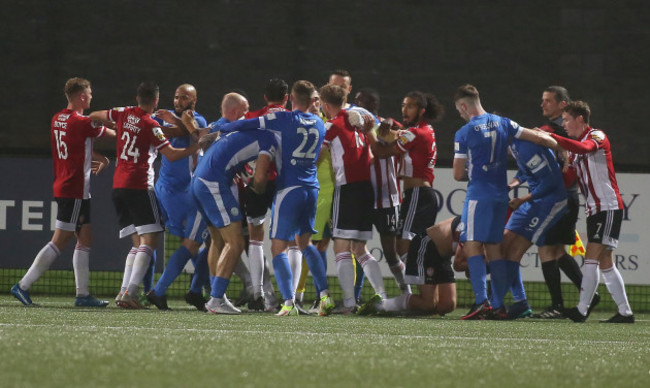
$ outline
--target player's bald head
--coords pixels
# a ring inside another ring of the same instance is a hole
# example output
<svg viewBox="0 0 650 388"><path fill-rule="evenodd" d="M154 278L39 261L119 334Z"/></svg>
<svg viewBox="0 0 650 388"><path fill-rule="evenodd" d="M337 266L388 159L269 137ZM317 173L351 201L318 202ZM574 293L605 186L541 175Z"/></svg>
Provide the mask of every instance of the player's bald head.
<svg viewBox="0 0 650 388"><path fill-rule="evenodd" d="M248 112L249 106L247 99L239 93L233 93L227 93L223 98L221 106L222 116L226 118L231 121L237 120L247 112Z"/></svg>
<svg viewBox="0 0 650 388"><path fill-rule="evenodd" d="M197 93L196 89L193 85L185 83L177 87L176 91L177 95L178 93L182 93L186 94L192 98L195 99L197 98Z"/></svg>

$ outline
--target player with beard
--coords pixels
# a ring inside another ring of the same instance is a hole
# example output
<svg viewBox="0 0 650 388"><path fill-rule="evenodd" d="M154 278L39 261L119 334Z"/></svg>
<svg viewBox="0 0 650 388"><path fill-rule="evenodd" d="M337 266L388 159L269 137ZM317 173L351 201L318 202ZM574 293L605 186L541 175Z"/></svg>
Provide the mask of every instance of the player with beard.
<svg viewBox="0 0 650 388"><path fill-rule="evenodd" d="M168 309L166 291L171 284L181 273L187 262L191 259L195 269L190 289L185 298L187 303L204 312L206 301L202 294L202 285L209 283L209 275L207 265L207 250L203 250L199 255L199 250L207 234L206 224L193 202L190 186L192 174L196 164L196 156L192 155L173 162L163 155L158 178L155 185L155 190L159 203L162 216L169 233L182 239L182 244L170 257L161 276L154 289L147 293L147 299L158 308L164 310ZM187 110L194 110L197 102L197 91L193 85L183 84L177 88L174 95L174 110L158 110L153 117L159 124L172 146L180 148L188 147L193 141L181 121L182 113ZM195 112L193 117L201 128L208 125L203 116Z"/></svg>

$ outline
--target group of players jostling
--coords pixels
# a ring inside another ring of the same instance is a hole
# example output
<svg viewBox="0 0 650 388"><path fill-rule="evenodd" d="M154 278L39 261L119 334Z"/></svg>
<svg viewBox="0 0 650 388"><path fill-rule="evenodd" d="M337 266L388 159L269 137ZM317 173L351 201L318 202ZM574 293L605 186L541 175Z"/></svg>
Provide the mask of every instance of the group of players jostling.
<svg viewBox="0 0 650 388"><path fill-rule="evenodd" d="M294 316L300 313L369 315L379 313L446 314L457 308L454 270L467 272L476 300L462 320L502 320L528 317L585 321L600 299L597 289L600 272L619 311L607 323L634 323L634 317L626 296L624 282L613 261L613 249L617 247L624 208L614 172L609 140L603 131L589 126L590 108L584 101L571 101L565 88L553 85L543 90L541 106L546 122L541 128L527 129L512 120L483 110L477 88L468 84L458 87L453 101L460 116L468 122L455 133L454 179L468 182L462 215L437 222L438 204L433 188L437 149L433 123L441 119L445 111L434 95L413 90L403 98L401 121L378 116L379 96L373 89L361 89L351 98L351 74L337 69L321 89L302 79L290 87L282 79L272 78L265 87L266 107L252 112L242 92L226 93L221 104L221 119L210 123L196 111L197 90L188 83L175 89L173 110L158 109L159 87L148 81L138 86L135 105L97 111L84 116L93 96L89 81L78 77L67 81L64 90L69 105L51 119L51 142L55 176L53 190L58 205L56 226L52 239L40 250L26 274L10 291L24 305L33 305L28 290L49 267L72 238L76 237L73 261L77 293L74 305L82 307L106 307L110 302L97 299L89 293L90 219L90 175L100 173L110 161L92 148L98 137L114 138L117 144L112 198L120 226L120 238L130 237L133 244L127 255L122 285L114 302L121 308L140 309L147 302L162 310L168 309L166 291L191 259L195 269L185 301L200 310L215 314L240 314L242 304L250 311L273 311L278 316ZM533 315L521 280L520 260L533 243L537 246L552 305ZM579 188L587 211L587 243L583 270L565 248L575 242ZM154 251L165 228L183 241L170 257L158 282L153 286ZM374 226L379 234L384 256L401 294L388 299L379 263L366 247ZM331 297L326 271L330 241L343 300L337 306ZM581 292L577 307L564 308L559 271L563 271ZM270 208L271 261L282 302L278 304L263 247L266 214ZM240 299L234 303L225 295L233 272L243 280L245 288ZM306 276L311 272L317 296L311 308L302 304ZM506 181L508 152L519 166L514 180ZM367 302L359 301L364 278L376 292ZM525 182L529 194L510 200L508 191ZM162 153L161 166L155 184L153 162ZM506 293L511 293L514 304L504 306ZM490 273L490 294L485 280ZM248 266L241 258L246 251Z"/></svg>

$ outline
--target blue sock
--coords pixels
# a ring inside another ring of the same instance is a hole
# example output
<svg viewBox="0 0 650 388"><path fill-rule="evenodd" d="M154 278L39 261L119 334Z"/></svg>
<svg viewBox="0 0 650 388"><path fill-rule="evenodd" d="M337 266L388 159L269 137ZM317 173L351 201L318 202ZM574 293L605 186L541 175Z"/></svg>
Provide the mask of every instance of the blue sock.
<svg viewBox="0 0 650 388"><path fill-rule="evenodd" d="M317 297L320 297L320 291L328 288L328 283L326 274L326 270L323 265L321 257L317 249L313 245L309 244L302 252L304 257L313 276L313 280L317 290L318 290L319 294Z"/></svg>
<svg viewBox="0 0 650 388"><path fill-rule="evenodd" d="M210 283L209 274L209 270L207 262L207 255L209 249L206 248L198 252L197 256L193 257L193 262L195 269L190 288L190 292L196 293L198 294L202 293L203 286L208 286Z"/></svg>
<svg viewBox="0 0 650 388"><path fill-rule="evenodd" d="M355 284L354 291L355 299L358 300L360 299L362 290L364 285L365 275L362 267L360 263L355 259L355 270L356 268Z"/></svg>
<svg viewBox="0 0 650 388"><path fill-rule="evenodd" d="M293 282L291 269L288 262L288 258L286 253L282 252L274 257L272 261L276 279L279 288L281 293L284 300L294 300L294 291L292 286Z"/></svg>
<svg viewBox="0 0 650 388"><path fill-rule="evenodd" d="M500 260L490 261L488 265L490 269L491 287L493 295L491 302L493 308L496 309L502 307L504 298L510 288L511 282L509 277L507 261L504 259L498 259Z"/></svg>
<svg viewBox="0 0 650 388"><path fill-rule="evenodd" d="M514 302L519 302L527 299L523 283L521 276L521 271L519 263L512 261L507 261L507 265L509 274L509 278L512 279L511 285L510 287Z"/></svg>
<svg viewBox="0 0 650 388"><path fill-rule="evenodd" d="M150 260L149 267L143 278L143 289L144 293L148 293L154 286L153 282L154 282L155 265L156 259L156 249L154 249L152 259Z"/></svg>
<svg viewBox="0 0 650 388"><path fill-rule="evenodd" d="M212 284L211 296L215 298L223 298L224 295L229 284L230 280L228 277L228 279L216 276L212 277L211 275L211 286Z"/></svg>
<svg viewBox="0 0 650 388"><path fill-rule="evenodd" d="M154 291L157 296L161 296L165 295L168 288L179 275L192 255L186 247L181 245L171 256L163 272L154 289Z"/></svg>
<svg viewBox="0 0 650 388"><path fill-rule="evenodd" d="M487 298L487 289L486 280L487 274L484 256L482 255L478 255L467 258L467 261L470 274L470 281L475 294L475 303L478 304L482 303L489 298Z"/></svg>

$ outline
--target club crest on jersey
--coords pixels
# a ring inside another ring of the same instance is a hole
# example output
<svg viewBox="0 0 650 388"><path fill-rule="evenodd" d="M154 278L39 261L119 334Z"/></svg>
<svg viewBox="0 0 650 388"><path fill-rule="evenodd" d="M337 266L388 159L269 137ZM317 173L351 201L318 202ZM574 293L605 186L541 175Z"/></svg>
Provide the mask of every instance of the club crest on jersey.
<svg viewBox="0 0 650 388"><path fill-rule="evenodd" d="M590 135L592 139L596 141L598 143L602 143L600 142L604 141L604 133L601 131L592 131Z"/></svg>
<svg viewBox="0 0 650 388"><path fill-rule="evenodd" d="M232 216L238 216L239 214L239 209L236 207L234 207L230 209L230 212Z"/></svg>
<svg viewBox="0 0 650 388"><path fill-rule="evenodd" d="M537 154L535 154L531 159L526 162L526 166L531 170L534 170L542 163L543 159Z"/></svg>
<svg viewBox="0 0 650 388"><path fill-rule="evenodd" d="M153 133L159 141L163 141L166 139L164 134L160 127L154 127L153 129Z"/></svg>

